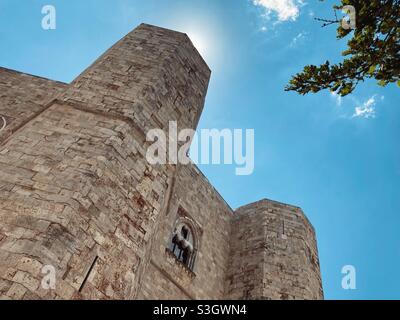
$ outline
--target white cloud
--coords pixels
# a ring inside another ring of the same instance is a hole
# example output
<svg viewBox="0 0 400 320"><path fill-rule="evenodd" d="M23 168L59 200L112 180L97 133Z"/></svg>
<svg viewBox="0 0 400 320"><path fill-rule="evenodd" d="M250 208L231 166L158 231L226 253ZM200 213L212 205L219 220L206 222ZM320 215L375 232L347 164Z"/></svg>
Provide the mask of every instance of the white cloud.
<svg viewBox="0 0 400 320"><path fill-rule="evenodd" d="M304 2L300 0L253 0L253 4L259 6L263 7L266 11L267 16L275 12L278 16L278 20L281 21L296 20L299 15L300 7L304 5Z"/></svg>
<svg viewBox="0 0 400 320"><path fill-rule="evenodd" d="M377 99L376 95L375 95L371 97L361 105L357 106L356 105L355 111L352 117L355 118L375 118L376 116L376 109ZM380 100L384 100L384 96L380 96Z"/></svg>
<svg viewBox="0 0 400 320"><path fill-rule="evenodd" d="M341 106L342 104L342 96L335 92L332 92L330 93L332 98L335 99L336 104L337 106Z"/></svg>
<svg viewBox="0 0 400 320"><path fill-rule="evenodd" d="M290 44L290 47L295 47L297 43L303 39L308 33L306 32L300 32L298 35L293 38Z"/></svg>

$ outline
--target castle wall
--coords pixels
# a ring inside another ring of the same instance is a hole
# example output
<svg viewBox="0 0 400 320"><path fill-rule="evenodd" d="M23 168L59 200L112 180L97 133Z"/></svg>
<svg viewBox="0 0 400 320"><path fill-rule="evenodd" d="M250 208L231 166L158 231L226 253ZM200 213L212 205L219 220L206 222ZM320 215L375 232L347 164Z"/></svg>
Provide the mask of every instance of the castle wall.
<svg viewBox="0 0 400 320"><path fill-rule="evenodd" d="M141 25L111 48L69 85L2 69L0 73L1 102L0 113L12 120L0 135L0 299L280 299L310 299L323 298L314 230L299 208L265 200L242 207L234 213L195 165L150 165L146 159L147 147L146 134L151 128L168 131L169 121L177 121L178 128L196 128L204 103L210 71L186 35L157 27ZM174 227L181 219L191 225L195 238L196 260L193 271L178 261L168 249ZM41 285L43 266L54 266L56 274L56 289L44 290Z"/></svg>
<svg viewBox="0 0 400 320"><path fill-rule="evenodd" d="M42 78L14 71L0 67L0 118L0 144L20 127L44 110L50 101L66 89L68 85L63 83ZM2 118L6 119L6 124L5 129L1 130L4 126Z"/></svg>
<svg viewBox="0 0 400 320"><path fill-rule="evenodd" d="M176 171L174 166L150 166L145 157L146 148L145 135L148 129L167 127L169 120L178 120L178 127L195 128L203 106L210 72L186 35L159 28L141 25L110 49L70 85L68 89L44 111L24 126L0 147L0 297L20 299L37 298L131 299L135 297L150 255L149 247L155 234L171 179ZM55 290L42 290L40 284L41 272L43 265L52 265L56 268L57 285Z"/></svg>
<svg viewBox="0 0 400 320"><path fill-rule="evenodd" d="M0 151L1 173L2 186L0 212L2 240L0 244L0 270L2 293L11 298L103 298L110 297L117 298L130 297L135 269L140 262L140 248L144 240L130 228L129 219L136 220L139 228L139 215L150 215L152 209L138 192L134 193L138 183L128 165L133 163L137 143L129 135L130 127L120 121L83 112L61 105L54 105L28 125L9 141ZM41 270L44 265L54 266L56 270L56 290L42 290L40 284ZM90 278L84 285L85 278L96 259ZM130 191L132 200L128 201ZM124 150L131 150L128 154Z"/></svg>
<svg viewBox="0 0 400 320"><path fill-rule="evenodd" d="M224 299L225 279L229 261L230 230L233 211L226 203L194 164L189 166L179 166L177 175L168 210L161 224L152 252L151 262L146 270L146 276L141 286L141 293L140 298L155 299ZM193 272L177 260L173 254L167 250L175 222L181 217L187 217L196 230L197 240L199 245Z"/></svg>
<svg viewBox="0 0 400 320"><path fill-rule="evenodd" d="M299 208L268 200L263 200L237 209L233 218L230 267L227 276L227 297L231 299L323 299L321 280L316 240L313 228Z"/></svg>

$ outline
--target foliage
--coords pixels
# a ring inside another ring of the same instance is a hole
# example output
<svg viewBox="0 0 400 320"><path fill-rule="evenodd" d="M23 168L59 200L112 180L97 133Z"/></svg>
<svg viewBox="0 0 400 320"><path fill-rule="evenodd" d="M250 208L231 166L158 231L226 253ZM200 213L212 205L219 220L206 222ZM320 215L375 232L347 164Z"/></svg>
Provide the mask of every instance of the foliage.
<svg viewBox="0 0 400 320"><path fill-rule="evenodd" d="M314 93L324 89L329 89L333 92L337 92L340 96L345 96L353 92L359 82L369 78L375 78L380 86L384 86L395 81L400 88L400 0L342 0L340 5L334 6L335 13L347 5L355 6L356 14L356 30L346 29L338 19L334 20L316 19L326 22L323 26L338 22L337 39L352 37L348 40L347 49L341 54L346 58L338 64L332 64L328 61L319 66L307 65L302 72L295 75L285 89L287 91L295 91L301 94Z"/></svg>

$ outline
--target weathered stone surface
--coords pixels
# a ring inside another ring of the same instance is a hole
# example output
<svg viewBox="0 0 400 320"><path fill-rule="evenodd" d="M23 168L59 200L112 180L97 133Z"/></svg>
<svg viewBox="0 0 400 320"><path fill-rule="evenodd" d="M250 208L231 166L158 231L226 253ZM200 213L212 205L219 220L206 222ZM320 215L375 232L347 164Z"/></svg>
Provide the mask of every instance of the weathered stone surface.
<svg viewBox="0 0 400 320"><path fill-rule="evenodd" d="M314 230L300 208L295 207L268 200L263 200L237 209L233 218L230 261L227 276L227 297L234 299L323 299L317 247Z"/></svg>
<svg viewBox="0 0 400 320"><path fill-rule="evenodd" d="M3 126L2 116L6 121L6 125L4 129L0 131L0 143L7 138L21 126L32 119L38 114L44 110L49 103L68 87L67 84L38 77L18 72L0 67L0 130ZM34 136L30 137L34 142Z"/></svg>
<svg viewBox="0 0 400 320"><path fill-rule="evenodd" d="M231 227L231 221L233 217L233 212L194 164L187 166L179 166L174 187L167 212L163 215L151 252L151 264L141 285L141 294L140 298L155 299L187 298L192 299L223 299L225 295L225 279L228 268ZM192 273L166 251L175 223L180 218L191 220L198 242L198 253L195 266ZM176 287L181 288L178 295L170 295L170 290L174 291ZM160 277L164 280L159 281Z"/></svg>
<svg viewBox="0 0 400 320"><path fill-rule="evenodd" d="M241 208L235 213L194 165L150 165L145 158L148 143L144 140L148 130L156 128L167 129L169 121L177 121L179 128L196 128L203 107L210 75L210 71L186 35L176 32L143 24L117 43L69 85L0 68L1 105L0 114L12 120L0 134L0 299L155 299L292 298L305 299L322 298L322 293L315 237L311 226L298 209L265 201ZM196 240L196 259L193 270L186 267L167 249L176 223L182 220L191 224ZM55 288L45 289L42 284L48 266L55 267ZM285 231L281 233L280 220L285 221Z"/></svg>

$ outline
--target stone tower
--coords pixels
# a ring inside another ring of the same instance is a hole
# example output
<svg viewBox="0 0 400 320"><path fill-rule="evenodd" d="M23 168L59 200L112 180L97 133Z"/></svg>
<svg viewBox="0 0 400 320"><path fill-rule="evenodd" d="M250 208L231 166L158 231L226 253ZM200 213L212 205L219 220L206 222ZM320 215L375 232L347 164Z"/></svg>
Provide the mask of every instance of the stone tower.
<svg viewBox="0 0 400 320"><path fill-rule="evenodd" d="M33 115L21 120L15 131L1 146L1 200L0 219L1 223L0 268L1 288L12 298L32 297L53 298L98 298L133 299L137 293L135 289L143 271L148 251L175 168L171 166L150 166L146 160L146 132L150 129L168 127L168 120L176 120L181 128L195 128L203 107L210 71L186 35L142 24L111 48L83 73L62 93ZM42 290L39 283L41 268L46 265L55 266L57 282L56 291Z"/></svg>
<svg viewBox="0 0 400 320"><path fill-rule="evenodd" d="M116 44L70 84L62 83L0 68L0 118L6 125L0 127L0 299L157 299L290 298L305 299L322 298L317 251L313 229L299 209L264 201L241 208L235 214L195 165L150 165L146 159L147 142L146 135L150 129L168 129L169 121L177 121L178 129L196 127L203 108L211 71L185 34L142 24ZM180 224L187 224L192 233L196 256L189 268L170 251L171 232Z"/></svg>
<svg viewBox="0 0 400 320"><path fill-rule="evenodd" d="M236 210L233 220L231 247L231 261L228 273L228 297L234 299L323 299L317 248L314 230L312 226L299 208L268 200L263 200L252 204L244 206Z"/></svg>

